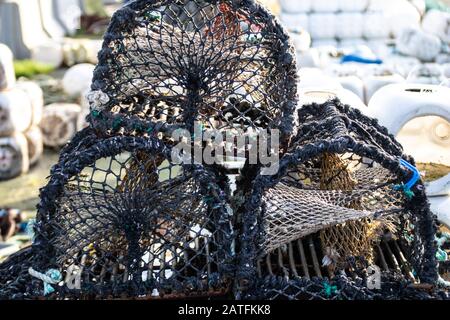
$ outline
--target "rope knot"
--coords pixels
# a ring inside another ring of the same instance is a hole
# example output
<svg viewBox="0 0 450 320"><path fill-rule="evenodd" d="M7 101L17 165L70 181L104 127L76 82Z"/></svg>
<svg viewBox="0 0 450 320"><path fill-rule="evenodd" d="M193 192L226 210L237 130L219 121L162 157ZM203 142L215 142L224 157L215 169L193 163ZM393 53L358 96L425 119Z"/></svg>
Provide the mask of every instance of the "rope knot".
<svg viewBox="0 0 450 320"><path fill-rule="evenodd" d="M49 269L45 274L37 271L30 267L28 271L30 275L44 282L44 296L45 296L54 292L55 292L55 290L52 285L55 285L62 281L62 275L60 271L56 269Z"/></svg>

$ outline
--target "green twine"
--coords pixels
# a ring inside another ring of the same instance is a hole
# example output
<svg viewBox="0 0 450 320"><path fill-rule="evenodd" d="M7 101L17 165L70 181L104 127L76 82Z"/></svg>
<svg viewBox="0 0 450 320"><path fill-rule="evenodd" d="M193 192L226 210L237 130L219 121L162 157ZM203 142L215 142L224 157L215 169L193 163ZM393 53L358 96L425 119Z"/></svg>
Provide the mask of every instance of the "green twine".
<svg viewBox="0 0 450 320"><path fill-rule="evenodd" d="M336 295L338 293L338 289L337 286L333 285L328 284L330 283L324 282L323 284L324 288L324 292L326 296L326 297L330 298L332 295Z"/></svg>
<svg viewBox="0 0 450 320"><path fill-rule="evenodd" d="M145 13L145 18L152 22L161 21L162 17L161 12L157 11L152 11Z"/></svg>
<svg viewBox="0 0 450 320"><path fill-rule="evenodd" d="M262 35L259 33L252 33L247 36L247 41L252 44L256 44L260 42L261 42L262 38Z"/></svg>
<svg viewBox="0 0 450 320"><path fill-rule="evenodd" d="M122 119L118 118L117 118L115 119L114 120L112 126L113 130L115 130L119 129L122 123Z"/></svg>
<svg viewBox="0 0 450 320"><path fill-rule="evenodd" d="M97 110L93 110L91 113L92 117L97 118L99 118L101 114L101 112Z"/></svg>
<svg viewBox="0 0 450 320"><path fill-rule="evenodd" d="M443 262L447 261L448 257L448 255L443 249L439 248L438 247L436 254L436 258L437 258L439 262Z"/></svg>
<svg viewBox="0 0 450 320"><path fill-rule="evenodd" d="M395 185L393 189L397 191L403 191L404 194L407 199L410 200L413 198L415 194L414 193L411 189L404 184L399 184L401 185Z"/></svg>

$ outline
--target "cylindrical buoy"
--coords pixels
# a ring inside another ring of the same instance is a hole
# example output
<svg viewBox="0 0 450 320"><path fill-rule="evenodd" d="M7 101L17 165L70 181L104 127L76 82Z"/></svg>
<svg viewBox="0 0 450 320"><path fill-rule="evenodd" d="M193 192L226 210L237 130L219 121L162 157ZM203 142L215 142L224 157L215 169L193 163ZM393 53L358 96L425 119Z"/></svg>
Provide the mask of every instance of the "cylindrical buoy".
<svg viewBox="0 0 450 320"><path fill-rule="evenodd" d="M43 142L43 138L41 130L38 126L32 126L31 128L27 130L24 134L27 140L28 149L28 153L30 165L33 165L38 162L43 153L43 149L44 147Z"/></svg>
<svg viewBox="0 0 450 320"><path fill-rule="evenodd" d="M48 42L36 46L31 49L31 56L32 60L49 65L56 68L62 65L64 59L63 54L62 45L57 42Z"/></svg>
<svg viewBox="0 0 450 320"><path fill-rule="evenodd" d="M15 75L13 63L13 54L11 50L5 45L0 43L0 91L3 90L9 89L13 87L15 83Z"/></svg>
<svg viewBox="0 0 450 320"><path fill-rule="evenodd" d="M95 66L91 64L83 63L84 64L79 64L72 67L66 72L63 78L62 82L64 91L71 96L79 96L85 92L89 88L92 81L93 73Z"/></svg>
<svg viewBox="0 0 450 320"><path fill-rule="evenodd" d="M24 135L20 132L16 132L10 136L0 138L0 180L5 180L14 178L28 171L29 167L28 148L26 139Z"/></svg>
<svg viewBox="0 0 450 320"><path fill-rule="evenodd" d="M365 100L368 105L372 97L378 90L387 85L392 84L405 82L405 79L400 75L393 72L387 68L381 68L377 69L374 69L370 75L366 76L363 80L365 88Z"/></svg>
<svg viewBox="0 0 450 320"><path fill-rule="evenodd" d="M30 100L32 108L32 125L38 125L42 119L42 115L44 103L44 96L43 91L40 86L36 83L32 81L18 81L16 87L24 91L28 96Z"/></svg>
<svg viewBox="0 0 450 320"><path fill-rule="evenodd" d="M23 132L31 126L32 122L32 109L30 100L27 94L23 91L19 89L12 89L4 92L0 92L0 136L7 136L15 132Z"/></svg>
<svg viewBox="0 0 450 320"><path fill-rule="evenodd" d="M436 36L432 34L429 34L418 28L409 27L411 28L403 28L396 40L396 48L400 53L411 56L416 57L423 61L432 61L438 56L441 51L441 40Z"/></svg>
<svg viewBox="0 0 450 320"><path fill-rule="evenodd" d="M65 145L73 136L76 133L78 125L78 121L81 110L80 106L76 104L56 103L44 107L43 117L40 126L43 136L44 145L51 147L60 147Z"/></svg>

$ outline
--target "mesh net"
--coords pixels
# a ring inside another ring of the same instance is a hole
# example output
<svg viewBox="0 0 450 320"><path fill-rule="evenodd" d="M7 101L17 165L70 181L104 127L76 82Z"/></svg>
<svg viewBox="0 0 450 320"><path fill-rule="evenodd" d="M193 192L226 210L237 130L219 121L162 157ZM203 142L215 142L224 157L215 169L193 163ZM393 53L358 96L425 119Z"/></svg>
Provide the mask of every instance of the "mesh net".
<svg viewBox="0 0 450 320"><path fill-rule="evenodd" d="M241 281L245 296L298 299L330 298L341 294L340 298L349 298L342 286L360 287L352 298L383 296L388 297L386 289L392 284L389 279L396 277L407 283L433 282L436 277L433 237L434 223L420 182L415 183L412 190L398 188L411 178L414 172L399 163L399 158L403 157L401 148L389 134L374 121L335 100L322 105L312 104L300 109L298 134L293 138L289 151L281 160L279 174L273 177L257 176L243 208L243 232L253 235L252 240L242 242ZM374 265L385 273L383 288L371 293L367 291L367 268ZM360 284L345 283L337 278L345 275L361 276ZM261 281L256 288L249 277L258 277Z"/></svg>
<svg viewBox="0 0 450 320"><path fill-rule="evenodd" d="M104 140L87 148L76 150L68 160L54 168L52 177L43 194L53 193L41 201L34 247L35 256L26 265L40 271L57 267L65 286L55 286L54 298L105 298L109 297L144 298L201 296L226 293L230 286L229 269L231 253L231 219L225 219L230 214L221 190L215 183L216 175L200 168L187 168L171 163L167 151L158 141L131 137L117 137ZM28 293L31 297L40 295L42 288Z"/></svg>
<svg viewBox="0 0 450 320"><path fill-rule="evenodd" d="M448 298L447 292L433 289L437 279L436 246L433 241L436 230L421 182L416 180L413 160L405 155L395 138L373 120L336 100L320 105L305 105L296 113L296 70L293 53L286 34L274 18L251 0L159 1L135 0L116 12L107 31L89 95L90 107L89 126L80 132L62 149L59 161L52 169L48 185L42 189L33 245L12 256L0 266L0 299L105 299L112 298L143 299L207 297L282 299ZM275 128L281 131L279 172L273 176L263 176L263 164L248 164L237 180L237 193L231 194L225 168L218 165L178 164L171 157L174 142L168 134L177 129L187 129L189 136L195 136L197 124L203 129L251 133L262 129ZM377 289L368 289L369 270L378 265L382 274L382 286Z"/></svg>
<svg viewBox="0 0 450 320"><path fill-rule="evenodd" d="M281 124L281 119L290 117L293 110L296 92L295 78L296 72L293 50L289 44L287 36L277 22L260 6L250 1L181 0L177 1L135 1L115 15L106 35L104 44L99 56L100 62L95 71L92 91L89 96L93 112L92 124L103 132L112 128L129 132L144 131L155 126L161 131L181 127L193 130L195 121L205 128L224 130L239 128L244 130L284 125L284 132L289 132L289 121Z"/></svg>

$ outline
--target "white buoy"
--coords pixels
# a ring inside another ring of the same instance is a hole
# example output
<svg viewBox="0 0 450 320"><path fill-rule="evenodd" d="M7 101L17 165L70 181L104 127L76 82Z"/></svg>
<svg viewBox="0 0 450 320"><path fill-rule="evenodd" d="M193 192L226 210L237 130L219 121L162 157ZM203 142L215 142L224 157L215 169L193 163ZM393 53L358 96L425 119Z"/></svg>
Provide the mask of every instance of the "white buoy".
<svg viewBox="0 0 450 320"><path fill-rule="evenodd" d="M0 180L5 180L14 178L22 174L27 172L29 169L29 163L27 141L23 134L19 132L16 132L11 135L7 137L0 137Z"/></svg>
<svg viewBox="0 0 450 320"><path fill-rule="evenodd" d="M393 37L398 37L402 33L405 28L420 28L421 16L419 12L413 4L406 0L396 0L391 2L388 8L385 12L385 15L388 21L388 26Z"/></svg>
<svg viewBox="0 0 450 320"><path fill-rule="evenodd" d="M5 45L0 43L0 91L9 89L13 87L15 83L15 75L13 63L13 54L11 50Z"/></svg>
<svg viewBox="0 0 450 320"><path fill-rule="evenodd" d="M324 12L329 13L331 13L339 11L339 5L338 1L320 0L313 0L311 3L311 9L313 12L320 13Z"/></svg>
<svg viewBox="0 0 450 320"><path fill-rule="evenodd" d="M378 90L387 85L391 84L402 83L406 81L402 76L394 72L388 68L381 67L372 69L371 74L364 77L363 79L365 90L365 100L367 104L368 104L373 96Z"/></svg>
<svg viewBox="0 0 450 320"><path fill-rule="evenodd" d="M40 125L42 131L44 144L45 146L54 147L60 147L65 145L73 136L77 131L79 123L79 118L81 110L80 106L76 104L59 103L55 103L44 107L43 118Z"/></svg>
<svg viewBox="0 0 450 320"><path fill-rule="evenodd" d="M442 160L448 161L450 157L450 106L448 102L450 94L450 88L441 86L417 84L409 84L394 84L386 86L381 89L374 95L369 104L368 115L377 118L380 124L386 127L393 135L397 136L406 124L422 117L430 116L439 117L440 121L428 128L426 133L412 138L410 145L411 150L416 150L417 147L425 141L428 147L419 154L414 155L420 160L427 162L427 160L435 161ZM442 205L448 202L448 198L450 194L450 173L442 178L426 184L426 191L431 200L435 197L444 197L433 204L432 211L438 215L439 219L449 225L450 217L448 206ZM436 143L436 137L441 141ZM438 154L434 155L436 149Z"/></svg>
<svg viewBox="0 0 450 320"><path fill-rule="evenodd" d="M442 41L448 44L450 43L450 13L437 10L431 10L427 12L422 21L422 27L424 31L435 35L439 37Z"/></svg>
<svg viewBox="0 0 450 320"><path fill-rule="evenodd" d="M308 31L309 29L309 16L308 14L300 13L293 14L285 12L284 12L280 14L280 19L283 24L289 31L292 30L304 29Z"/></svg>
<svg viewBox="0 0 450 320"><path fill-rule="evenodd" d="M382 12L377 11L373 12L368 12L364 14L363 35L366 39L384 39L390 37L390 30L388 26L388 21L386 17Z"/></svg>
<svg viewBox="0 0 450 320"><path fill-rule="evenodd" d="M292 30L290 33L290 37L294 46L297 51L301 51L302 52L307 51L311 46L311 37L309 33L304 29L295 29L297 30Z"/></svg>
<svg viewBox="0 0 450 320"><path fill-rule="evenodd" d="M341 12L362 12L366 10L369 3L369 0L338 0L338 7Z"/></svg>
<svg viewBox="0 0 450 320"><path fill-rule="evenodd" d="M27 94L23 91L19 89L12 89L4 92L0 92L0 136L4 136L9 135L15 132L23 132L31 126L32 122L32 108L30 100Z"/></svg>
<svg viewBox="0 0 450 320"><path fill-rule="evenodd" d="M308 32L310 32L312 39L316 40L317 39L332 39L336 37L337 22L336 15L332 13L313 13L309 15L309 25ZM327 1L328 3L331 1Z"/></svg>
<svg viewBox="0 0 450 320"><path fill-rule="evenodd" d="M406 81L410 83L438 85L444 81L445 77L443 73L443 69L439 64L432 63L425 64L419 65L412 69L409 74Z"/></svg>
<svg viewBox="0 0 450 320"><path fill-rule="evenodd" d="M426 62L433 61L438 55L441 51L441 40L437 36L430 34L426 33L422 30L418 28L412 28L408 27L401 30L397 39L396 44L396 49L401 53L410 56L416 57L421 60Z"/></svg>
<svg viewBox="0 0 450 320"><path fill-rule="evenodd" d="M28 150L28 154L30 166L36 164L42 156L44 147L43 140L43 138L41 130L38 126L32 126L31 128L27 130L24 134L27 141Z"/></svg>
<svg viewBox="0 0 450 320"><path fill-rule="evenodd" d="M84 64L79 64L72 67L66 72L63 78L62 83L64 91L71 96L80 96L84 92L90 87L92 81L93 73L95 66L91 64L83 63Z"/></svg>
<svg viewBox="0 0 450 320"><path fill-rule="evenodd" d="M311 5L314 0L304 0L300 1L296 0L280 0L279 2L282 9L282 11L290 13L307 13L311 11Z"/></svg>
<svg viewBox="0 0 450 320"><path fill-rule="evenodd" d="M363 81L358 77L354 75L350 75L350 76L339 77L338 80L344 89L346 89L354 93L361 101L365 101L365 89Z"/></svg>
<svg viewBox="0 0 450 320"><path fill-rule="evenodd" d="M38 62L49 65L56 68L62 65L64 59L63 54L62 45L60 42L52 41L48 41L46 42L40 43L36 45L31 48L31 59Z"/></svg>
<svg viewBox="0 0 450 320"><path fill-rule="evenodd" d="M16 87L21 90L25 92L28 96L30 100L32 108L32 125L39 125L42 118L42 115L44 103L44 96L43 91L40 86L36 83L32 81L21 80L17 82Z"/></svg>
<svg viewBox="0 0 450 320"><path fill-rule="evenodd" d="M336 14L336 18L338 22L336 24L336 37L339 39L355 39L363 37L364 15L359 12L345 12Z"/></svg>

